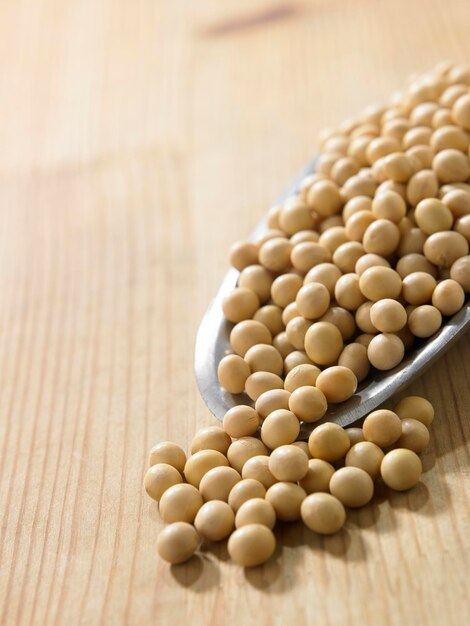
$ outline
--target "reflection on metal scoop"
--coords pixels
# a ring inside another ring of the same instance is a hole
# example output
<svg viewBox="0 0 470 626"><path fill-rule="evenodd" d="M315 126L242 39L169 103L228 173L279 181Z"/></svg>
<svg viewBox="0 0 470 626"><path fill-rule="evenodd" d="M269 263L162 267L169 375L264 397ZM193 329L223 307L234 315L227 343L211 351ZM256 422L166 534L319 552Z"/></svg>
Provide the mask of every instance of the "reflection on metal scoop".
<svg viewBox="0 0 470 626"><path fill-rule="evenodd" d="M307 438L314 426L326 421L333 421L344 427L350 426L381 405L405 388L448 350L470 327L470 303L466 302L463 308L445 323L437 333L406 353L403 361L394 369L384 372L372 369L367 379L360 384L356 393L348 400L337 405L329 405L326 415L314 424L303 424L300 437ZM232 268L227 272L215 297L205 314L198 331L195 352L195 370L197 383L203 399L211 412L221 421L226 411L237 404L253 404L246 394L234 395L224 390L218 382L217 369L221 358L231 352L229 340L230 329L234 326L225 319L222 309L222 300L236 286L239 272ZM315 171L315 159L303 169L281 197L279 203L296 192L302 179L307 175ZM250 235L250 239L255 239L267 229L266 220L262 219Z"/></svg>

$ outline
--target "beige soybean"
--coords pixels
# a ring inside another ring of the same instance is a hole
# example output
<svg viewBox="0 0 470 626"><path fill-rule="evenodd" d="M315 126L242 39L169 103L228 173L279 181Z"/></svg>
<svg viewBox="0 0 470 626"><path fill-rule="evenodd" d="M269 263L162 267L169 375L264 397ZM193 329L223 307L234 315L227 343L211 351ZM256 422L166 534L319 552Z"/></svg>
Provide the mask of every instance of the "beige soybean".
<svg viewBox="0 0 470 626"><path fill-rule="evenodd" d="M212 468L220 466L228 466L229 463L226 457L221 453L215 450L208 449L197 452L188 458L184 468L184 475L187 482L196 487L198 487L203 476Z"/></svg>
<svg viewBox="0 0 470 626"><path fill-rule="evenodd" d="M307 423L311 423L316 421L322 417L326 412L328 405L326 397L320 390L312 386L303 386L293 390L289 399L289 409L295 414L298 419Z"/></svg>
<svg viewBox="0 0 470 626"><path fill-rule="evenodd" d="M427 126L422 125L418 125L408 131L407 131L403 139L403 147L406 151L410 148L416 146L429 144L433 133L432 129Z"/></svg>
<svg viewBox="0 0 470 626"><path fill-rule="evenodd" d="M253 316L253 319L265 325L273 336L284 330L284 324L282 318L282 309L275 305L265 305L257 310Z"/></svg>
<svg viewBox="0 0 470 626"><path fill-rule="evenodd" d="M273 279L271 273L259 264L254 264L246 267L241 271L238 282L239 287L247 288L256 293L261 303L266 302L270 296Z"/></svg>
<svg viewBox="0 0 470 626"><path fill-rule="evenodd" d="M144 478L144 487L148 495L154 500L158 501L166 490L175 485L183 482L183 478L176 468L166 463L159 463L151 466L147 471Z"/></svg>
<svg viewBox="0 0 470 626"><path fill-rule="evenodd" d="M320 317L327 311L330 304L330 296L327 288L320 283L309 283L302 287L297 294L296 299L297 308L303 317L309 319L317 319Z"/></svg>
<svg viewBox="0 0 470 626"><path fill-rule="evenodd" d="M235 353L243 357L251 347L258 344L272 344L272 336L268 329L262 324L254 320L245 320L235 325L230 334L230 343Z"/></svg>
<svg viewBox="0 0 470 626"><path fill-rule="evenodd" d="M328 493L313 493L305 498L301 506L301 516L304 523L309 529L319 534L328 535L338 532L344 525L346 518L346 513L343 505L339 499Z"/></svg>
<svg viewBox="0 0 470 626"><path fill-rule="evenodd" d="M309 460L306 454L298 447L291 445L285 445L277 448L272 452L269 458L269 468L274 477L279 481L298 482L307 474Z"/></svg>
<svg viewBox="0 0 470 626"><path fill-rule="evenodd" d="M397 193L393 191L385 191L376 195L372 202L372 214L378 219L385 219L398 224L402 218L406 216L406 204L402 197Z"/></svg>
<svg viewBox="0 0 470 626"><path fill-rule="evenodd" d="M456 123L460 126L467 130L470 130L470 95L464 91L463 86L458 86L461 90L461 94L452 104L452 116Z"/></svg>
<svg viewBox="0 0 470 626"><path fill-rule="evenodd" d="M419 421L426 426L430 426L434 418L434 409L431 403L425 398L418 396L406 396L398 402L393 411L403 420L406 419L414 419Z"/></svg>
<svg viewBox="0 0 470 626"><path fill-rule="evenodd" d="M287 375L284 381L284 386L287 391L291 393L301 387L310 386L314 386L321 371L319 368L313 365L305 364L300 364L292 369ZM278 407L281 408L288 408L286 407Z"/></svg>
<svg viewBox="0 0 470 626"><path fill-rule="evenodd" d="M341 270L335 265L331 263L325 262L315 266L310 269L305 277L304 282L305 285L309 283L320 283L326 287L331 297L333 297L335 284L342 274Z"/></svg>
<svg viewBox="0 0 470 626"><path fill-rule="evenodd" d="M291 261L294 268L302 272L308 272L317 265L330 261L331 257L331 253L324 246L319 243L313 242L302 242L295 245L291 254Z"/></svg>
<svg viewBox="0 0 470 626"><path fill-rule="evenodd" d="M429 443L430 437L428 428L423 423L415 419L409 418L402 420L402 434L395 444L400 448L404 448L409 449L418 454L425 450Z"/></svg>
<svg viewBox="0 0 470 626"><path fill-rule="evenodd" d="M290 320L286 327L286 333L289 340L296 350L303 350L305 341L306 334L312 323L312 322L301 315Z"/></svg>
<svg viewBox="0 0 470 626"><path fill-rule="evenodd" d="M452 213L455 219L469 214L470 214L470 193L462 189L454 189L444 194L442 198L443 203L447 206Z"/></svg>
<svg viewBox="0 0 470 626"><path fill-rule="evenodd" d="M335 183L340 186L344 184L350 177L358 173L360 166L356 160L350 157L344 157L339 159L333 166L331 172L331 177Z"/></svg>
<svg viewBox="0 0 470 626"><path fill-rule="evenodd" d="M385 409L379 409L369 414L365 419L362 426L365 439L375 444L381 448L388 447L397 441L402 432L402 426L400 418L395 412Z"/></svg>
<svg viewBox="0 0 470 626"><path fill-rule="evenodd" d="M203 504L203 500L197 488L190 484L184 483L174 485L165 491L161 497L159 503L159 510L161 518L165 523L182 522L192 523L198 511Z"/></svg>
<svg viewBox="0 0 470 626"><path fill-rule="evenodd" d="M452 264L450 271L450 277L454 280L459 283L466 293L470 292L470 256L466 255L461 257Z"/></svg>
<svg viewBox="0 0 470 626"><path fill-rule="evenodd" d="M355 213L347 220L345 228L346 234L351 241L358 242L362 242L365 233L368 228L378 218L369 210L364 210Z"/></svg>
<svg viewBox="0 0 470 626"><path fill-rule="evenodd" d="M204 500L204 501L217 500L221 500L227 502L229 494L234 485L240 481L241 477L239 473L231 467L219 466L208 471L202 478L199 486L199 490Z"/></svg>
<svg viewBox="0 0 470 626"><path fill-rule="evenodd" d="M282 209L282 206L273 206L268 210L267 217L267 224L270 229L280 229L279 219L280 213Z"/></svg>
<svg viewBox="0 0 470 626"><path fill-rule="evenodd" d="M315 230L303 230L298 232L291 236L290 240L293 246L294 246L300 243L307 242L317 242L319 238L319 233Z"/></svg>
<svg viewBox="0 0 470 626"><path fill-rule="evenodd" d="M358 196L367 196L373 198L377 185L376 181L371 177L357 174L348 179L342 187L341 192L342 197L346 202L352 198Z"/></svg>
<svg viewBox="0 0 470 626"><path fill-rule="evenodd" d="M439 103L444 107L448 108L452 108L458 98L463 95L468 93L468 87L463 84L452 84L444 90L439 99ZM456 122L463 126L465 126L460 122ZM454 115L451 116L454 117Z"/></svg>
<svg viewBox="0 0 470 626"><path fill-rule="evenodd" d="M438 283L433 292L432 297L432 305L438 309L442 315L447 316L452 315L461 309L465 300L465 292L458 282L452 279L447 279Z"/></svg>
<svg viewBox="0 0 470 626"><path fill-rule="evenodd" d="M402 235L400 242L396 251L399 257L413 253L423 253L424 245L427 239L426 235L419 228L413 227Z"/></svg>
<svg viewBox="0 0 470 626"><path fill-rule="evenodd" d="M439 188L439 182L433 170L429 169L423 169L412 176L406 187L406 199L412 207L416 207L419 203L421 201L427 198L432 198L437 196Z"/></svg>
<svg viewBox="0 0 470 626"><path fill-rule="evenodd" d="M355 273L360 276L368 269L372 267L380 266L390 268L390 263L383 257L379 255L368 253L357 260L355 268Z"/></svg>
<svg viewBox="0 0 470 626"><path fill-rule="evenodd" d="M385 333L394 333L402 329L407 322L407 314L405 308L400 303L393 299L384 299L378 301L373 304L370 310L370 316L373 326L378 330Z"/></svg>
<svg viewBox="0 0 470 626"><path fill-rule="evenodd" d="M470 214L463 216L456 221L454 225L454 230L463 236L470 242Z"/></svg>
<svg viewBox="0 0 470 626"><path fill-rule="evenodd" d="M356 326L354 317L351 312L342 307L336 306L332 306L320 319L319 321L329 322L336 326L340 332L344 341L346 341L354 335L356 331Z"/></svg>
<svg viewBox="0 0 470 626"><path fill-rule="evenodd" d="M299 485L291 482L278 482L272 486L267 490L265 498L271 503L275 511L277 519L284 522L291 522L300 519L300 513L301 505L307 494Z"/></svg>
<svg viewBox="0 0 470 626"><path fill-rule="evenodd" d="M432 167L441 184L460 182L464 182L469 178L470 172L469 157L456 149L446 149L437 153L433 160Z"/></svg>
<svg viewBox="0 0 470 626"><path fill-rule="evenodd" d="M349 450L350 444L349 437L342 427L332 422L327 422L315 428L309 436L308 445L313 458L320 459L332 463L337 461L343 458Z"/></svg>
<svg viewBox="0 0 470 626"><path fill-rule="evenodd" d="M372 340L376 335L365 333L358 335L355 340L355 342L365 346L367 348Z"/></svg>
<svg viewBox="0 0 470 626"><path fill-rule="evenodd" d="M368 301L362 304L357 310L355 314L355 321L359 329L365 333L374 334L377 332L377 328L375 326L372 322L370 312L375 303Z"/></svg>
<svg viewBox="0 0 470 626"><path fill-rule="evenodd" d="M412 253L403 256L398 261L395 268L401 277L403 279L410 274L417 272L425 272L435 277L437 276L437 271L434 265L429 262L424 255L417 253Z"/></svg>
<svg viewBox="0 0 470 626"><path fill-rule="evenodd" d="M310 207L323 217L327 217L336 213L340 210L342 203L339 187L336 183L330 180L320 180L313 184L307 195L307 202ZM340 158L336 163L341 162ZM333 172L335 166L333 166L332 171Z"/></svg>
<svg viewBox="0 0 470 626"><path fill-rule="evenodd" d="M289 410L279 409L269 414L263 422L261 429L261 438L263 443L269 448L274 449L282 445L293 443L298 437L300 430L300 426L299 421L295 414Z"/></svg>
<svg viewBox="0 0 470 626"><path fill-rule="evenodd" d="M409 314L408 325L409 329L416 337L425 338L429 337L439 330L442 324L442 316L440 312L436 307L429 305L422 305L417 307Z"/></svg>
<svg viewBox="0 0 470 626"><path fill-rule="evenodd" d="M380 266L372 267L364 271L359 280L359 286L362 293L367 299L375 302L387 298L396 299L400 294L402 287L402 281L399 274L394 269Z"/></svg>
<svg viewBox="0 0 470 626"><path fill-rule="evenodd" d="M362 242L366 253L372 253L387 257L393 253L397 248L400 241L400 232L397 225L393 222L387 219L377 219L366 228Z"/></svg>
<svg viewBox="0 0 470 626"><path fill-rule="evenodd" d="M302 278L297 274L291 273L287 273L275 278L271 287L271 296L274 303L279 306L284 308L285 307L296 299L296 295L302 286L303 282Z"/></svg>
<svg viewBox="0 0 470 626"><path fill-rule="evenodd" d="M364 441L365 441L363 432L362 428L355 427L344 429L350 439L350 443L351 447L357 443Z"/></svg>
<svg viewBox="0 0 470 626"><path fill-rule="evenodd" d="M220 541L227 538L234 529L234 523L235 515L233 510L228 503L220 500L212 500L204 504L197 513L194 522L195 528L201 537L209 541Z"/></svg>
<svg viewBox="0 0 470 626"><path fill-rule="evenodd" d="M284 370L285 376L296 367L299 365L312 365L312 362L304 350L296 350L289 354L284 360Z"/></svg>
<svg viewBox="0 0 470 626"><path fill-rule="evenodd" d="M372 205L372 199L367 196L357 196L350 199L345 205L342 212L342 216L345 222L347 223L350 217L354 214L361 211L371 211Z"/></svg>
<svg viewBox="0 0 470 626"><path fill-rule="evenodd" d="M301 316L295 301L289 304L283 309L282 314L282 320L285 327L290 321L296 317Z"/></svg>
<svg viewBox="0 0 470 626"><path fill-rule="evenodd" d="M380 466L385 453L375 444L369 441L362 441L352 446L345 457L345 465L348 466L357 467L367 472L374 481L380 476Z"/></svg>
<svg viewBox="0 0 470 626"><path fill-rule="evenodd" d="M419 162L422 168L429 169L432 167L432 162L434 155L434 150L430 146L426 145L418 145L410 148L406 150L406 154L414 159ZM414 174L408 182L408 186L416 175L416 174ZM404 196L406 199L406 194Z"/></svg>
<svg viewBox="0 0 470 626"><path fill-rule="evenodd" d="M398 183L391 180L385 180L377 187L376 191L376 195L386 191L393 191L397 193L406 201L406 185L402 183Z"/></svg>
<svg viewBox="0 0 470 626"><path fill-rule="evenodd" d="M151 466L161 463L165 463L172 466L181 473L183 472L186 461L186 455L182 448L172 442L164 441L166 442L161 442L152 447L149 454L149 465Z"/></svg>
<svg viewBox="0 0 470 626"><path fill-rule="evenodd" d="M387 486L397 491L402 491L410 489L418 483L422 473L422 466L421 461L417 454L411 450L401 448L397 448L387 453L384 458L381 465L381 476Z"/></svg>
<svg viewBox="0 0 470 626"><path fill-rule="evenodd" d="M338 365L327 368L321 372L316 381L316 387L322 391L329 403L339 403L344 401L351 397L355 392L357 388L357 379L353 371L346 367Z"/></svg>
<svg viewBox="0 0 470 626"><path fill-rule="evenodd" d="M250 478L258 481L267 489L278 481L275 477L274 477L269 468L269 461L270 457L261 455L250 458L244 465L242 471L242 478L246 479Z"/></svg>
<svg viewBox="0 0 470 626"><path fill-rule="evenodd" d="M341 333L337 327L329 322L315 322L308 330L305 337L305 350L310 359L315 363L322 365L328 365L336 361L343 348L343 339Z"/></svg>
<svg viewBox="0 0 470 626"><path fill-rule="evenodd" d="M274 346L265 344L257 344L248 349L244 357L252 373L259 371L263 371L272 373L281 376L283 372L283 359L279 352Z"/></svg>
<svg viewBox="0 0 470 626"><path fill-rule="evenodd" d="M264 392L274 389L283 389L283 381L281 377L269 372L259 371L261 372L255 372L248 377L245 386L246 394L255 402Z"/></svg>
<svg viewBox="0 0 470 626"><path fill-rule="evenodd" d="M350 369L354 374L358 382L362 382L367 376L370 370L370 364L367 353L367 348L363 345L359 343L351 343L346 345L340 355L338 361L338 365Z"/></svg>
<svg viewBox="0 0 470 626"><path fill-rule="evenodd" d="M273 389L265 392L258 397L255 403L255 409L261 419L265 419L270 413L278 409L289 409L289 404L290 392L283 389Z"/></svg>
<svg viewBox="0 0 470 626"><path fill-rule="evenodd" d="M404 356L405 348L402 340L397 335L390 333L381 333L373 338L368 345L368 357L372 366L380 370L388 370L393 368L401 362Z"/></svg>
<svg viewBox="0 0 470 626"><path fill-rule="evenodd" d="M306 475L299 481L299 485L304 489L307 494L318 492L329 492L329 482L335 471L334 466L322 459L314 458L308 460L308 469Z"/></svg>
<svg viewBox="0 0 470 626"><path fill-rule="evenodd" d="M349 241L339 246L335 251L333 255L333 261L340 270L345 273L353 273L357 260L365 254L362 244L357 241Z"/></svg>
<svg viewBox="0 0 470 626"><path fill-rule="evenodd" d="M250 478L240 480L232 489L228 498L228 502L235 514L243 503L254 498L264 498L266 493L266 489L258 480Z"/></svg>
<svg viewBox="0 0 470 626"><path fill-rule="evenodd" d="M286 234L282 229L278 228L270 228L262 233L256 241L259 248L267 241L274 238L280 238L278 237L285 238Z"/></svg>
<svg viewBox="0 0 470 626"><path fill-rule="evenodd" d="M291 265L290 257L292 249L292 244L288 239L281 237L275 237L265 242L260 246L259 253L259 263L272 272L281 272L287 269Z"/></svg>
<svg viewBox="0 0 470 626"><path fill-rule="evenodd" d="M273 533L268 527L262 524L249 524L241 527L233 532L228 541L227 547L230 556L233 561L238 564L245 567L252 567L260 565L269 560L275 551L276 541Z"/></svg>
<svg viewBox="0 0 470 626"><path fill-rule="evenodd" d="M258 297L255 292L250 289L242 287L237 287L230 292L223 300L222 306L225 317L231 322L236 323L246 320L251 319L260 306L260 302Z"/></svg>
<svg viewBox="0 0 470 626"><path fill-rule="evenodd" d="M319 240L320 244L325 247L333 254L337 248L348 241L348 238L344 226L339 224L335 225L331 224L326 228L324 228ZM342 224L342 221L339 215L335 219ZM325 225L326 219L322 225L323 226ZM331 220L334 218L328 218Z"/></svg>
<svg viewBox="0 0 470 626"><path fill-rule="evenodd" d="M365 298L360 288L360 277L354 273L348 273L340 277L336 283L335 288L335 299L340 306L348 310L353 311L357 310L358 307L365 302Z"/></svg>
<svg viewBox="0 0 470 626"><path fill-rule="evenodd" d="M297 441L290 445L292 445L300 449L307 455L308 459L311 459L311 455L308 446L308 442L306 441Z"/></svg>
<svg viewBox="0 0 470 626"><path fill-rule="evenodd" d="M258 245L249 241L238 241L233 244L230 250L229 258L230 264L238 270L241 271L249 266L256 265L258 262Z"/></svg>
<svg viewBox="0 0 470 626"><path fill-rule="evenodd" d="M398 151L400 148L400 143L397 139L393 137L382 136L372 139L366 151L366 155L369 163L373 163L379 159Z"/></svg>
<svg viewBox="0 0 470 626"><path fill-rule="evenodd" d="M288 334L284 331L274 337L272 344L279 352L284 359L292 352L296 350L289 341L287 335Z"/></svg>
<svg viewBox="0 0 470 626"><path fill-rule="evenodd" d="M410 114L410 120L412 124L418 127L426 126L430 127L432 123L432 119L434 114L439 108L438 104L434 102L422 102L413 108Z"/></svg>
<svg viewBox="0 0 470 626"><path fill-rule="evenodd" d="M438 128L434 131L431 137L430 142L431 147L437 152L439 152L443 150L452 148L465 153L468 149L469 145L469 138L467 132L458 126L452 125L446 125Z"/></svg>
<svg viewBox="0 0 470 626"><path fill-rule="evenodd" d="M451 229L453 224L453 214L443 202L436 198L428 198L420 201L416 207L414 217L417 224L425 234L430 235L437 232Z"/></svg>
<svg viewBox="0 0 470 626"><path fill-rule="evenodd" d="M279 213L279 223L282 230L289 235L304 230L312 229L313 225L313 220L310 209L300 201L294 201L290 204L286 203Z"/></svg>
<svg viewBox="0 0 470 626"><path fill-rule="evenodd" d="M374 491L373 481L369 474L364 470L358 467L348 466L340 469L335 472L332 477L329 485L331 494L337 498L345 507L356 508L364 506L372 499Z"/></svg>
<svg viewBox="0 0 470 626"><path fill-rule="evenodd" d="M231 444L231 438L220 426L210 426L199 430L194 437L191 443L191 449L190 447L191 454L195 454L195 453L205 449L212 449L221 453L226 456L228 449Z"/></svg>
<svg viewBox="0 0 470 626"><path fill-rule="evenodd" d="M249 365L240 355L231 354L222 358L218 366L218 379L220 383L229 393L237 394L244 392L246 380L251 373Z"/></svg>
<svg viewBox="0 0 470 626"><path fill-rule="evenodd" d="M157 551L160 557L169 563L174 564L182 563L188 560L193 556L197 549L200 541L198 533L192 524L185 522L175 522L164 528L157 537Z"/></svg>
<svg viewBox="0 0 470 626"><path fill-rule="evenodd" d="M243 437L233 442L228 449L227 453L227 457L230 464L235 470L241 473L244 465L248 459L258 455L267 455L268 451L262 441L255 437L247 436L249 437Z"/></svg>
<svg viewBox="0 0 470 626"><path fill-rule="evenodd" d="M400 152L395 152L384 157L383 169L386 177L398 183L406 183L416 171L416 168L413 159L406 155Z"/></svg>
<svg viewBox="0 0 470 626"><path fill-rule="evenodd" d="M345 242L344 232L343 228L328 234L326 238L321 239L322 234L335 228L344 226L344 222L341 215L337 214L323 219L318 226L318 229L320 233L319 243L325 247L329 251L334 252L337 246Z"/></svg>
<svg viewBox="0 0 470 626"><path fill-rule="evenodd" d="M450 110L446 108L441 108L434 112L432 123L432 128L440 128L444 126L452 125L453 121L452 115Z"/></svg>
<svg viewBox="0 0 470 626"><path fill-rule="evenodd" d="M256 432L260 423L260 419L256 410L249 406L245 405L236 405L228 410L225 414L223 420L223 427L225 431L230 437L237 438L252 435Z"/></svg>
<svg viewBox="0 0 470 626"><path fill-rule="evenodd" d="M424 304L430 301L437 282L435 278L426 272L417 271L407 275L403 278L402 285L402 289L403 297L407 303L414 305L419 305Z"/></svg>
<svg viewBox="0 0 470 626"><path fill-rule="evenodd" d="M235 517L235 527L240 528L249 524L260 524L270 529L274 527L276 520L276 514L273 507L269 501L259 498L253 498L253 499L246 501L238 510Z"/></svg>

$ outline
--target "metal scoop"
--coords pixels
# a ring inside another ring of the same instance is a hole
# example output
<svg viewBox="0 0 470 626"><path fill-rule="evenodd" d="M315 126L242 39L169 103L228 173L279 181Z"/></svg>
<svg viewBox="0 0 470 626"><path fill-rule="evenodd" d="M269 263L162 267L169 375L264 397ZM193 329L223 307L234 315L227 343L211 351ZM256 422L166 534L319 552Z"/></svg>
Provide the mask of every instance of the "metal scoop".
<svg viewBox="0 0 470 626"><path fill-rule="evenodd" d="M357 391L348 401L335 405L329 405L326 415L315 423L302 424L300 436L306 439L314 427L323 422L332 421L344 427L350 426L384 403L409 385L448 350L470 327L470 303L467 301L462 309L447 321L435 335L419 343L405 354L404 360L394 369L383 372L372 369L366 380L359 385ZM231 351L229 340L230 329L234 326L225 319L222 309L222 300L237 284L239 272L232 268L227 272L215 297L205 314L198 331L195 352L195 370L197 383L203 399L211 412L221 421L226 411L237 404L254 404L246 394L233 395L224 390L218 382L217 370L220 360ZM298 190L301 180L307 175L315 171L315 160L307 165L293 181L279 200L280 203ZM250 235L250 239L257 239L267 228L266 220L262 219Z"/></svg>

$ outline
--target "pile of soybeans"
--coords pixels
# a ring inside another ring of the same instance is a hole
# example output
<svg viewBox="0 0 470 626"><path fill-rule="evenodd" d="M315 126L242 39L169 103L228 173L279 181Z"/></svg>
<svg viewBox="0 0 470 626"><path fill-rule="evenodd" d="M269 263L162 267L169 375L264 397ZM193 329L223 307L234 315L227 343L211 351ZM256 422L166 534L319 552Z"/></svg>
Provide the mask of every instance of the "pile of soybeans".
<svg viewBox="0 0 470 626"><path fill-rule="evenodd" d="M301 519L314 533L329 534L339 531L345 522L347 509L364 506L373 498L375 481L383 481L390 489L404 491L416 485L423 471L419 455L427 446L434 409L426 399L415 396L404 397L392 410L380 409L368 415L361 427L344 429L331 421L314 426L308 441L298 441L302 421L311 424L323 418L329 406L350 398L372 369L387 370L397 367L417 339L423 341L435 334L447 318L461 309L470 290L470 67L445 62L426 74L412 79L405 90L394 95L387 106L371 106L336 129L323 132L316 172L304 178L296 194L268 212L268 230L256 241L240 241L231 248L230 262L240 273L237 287L223 300L224 316L234 325L229 338L233 352L222 359L217 370L222 388L247 400L226 412L222 426L205 427L194 436L189 457L176 443L159 443L150 451L150 468L145 477L146 492L159 503L160 516L167 525L158 537L157 548L162 559L177 564L191 558L202 541L227 541L231 559L243 566L257 566L271 558L276 546L274 524Z"/></svg>

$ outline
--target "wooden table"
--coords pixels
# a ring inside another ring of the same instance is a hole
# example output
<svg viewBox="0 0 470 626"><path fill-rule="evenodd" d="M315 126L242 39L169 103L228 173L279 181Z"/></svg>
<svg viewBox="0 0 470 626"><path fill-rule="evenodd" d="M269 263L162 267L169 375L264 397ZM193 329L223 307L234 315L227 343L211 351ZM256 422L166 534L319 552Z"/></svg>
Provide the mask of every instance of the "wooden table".
<svg viewBox="0 0 470 626"><path fill-rule="evenodd" d="M210 549L186 566L170 568L155 556L155 542L161 525L155 508L141 491L149 446L166 437L187 446L196 429L214 422L197 393L193 372L193 349L198 323L224 272L229 243L246 235L293 174L316 152L319 128L336 123L370 102L383 99L412 72L425 70L441 59L470 60L470 4L456 0L264 1L168 0L35 2L17 0L0 7L0 398L1 530L0 621L3 626L44 625L287 624L462 625L469 622L470 463L470 340L463 341L411 389L432 399L437 413L422 483L411 492L377 499L350 517L345 531L323 540L295 525L280 530L277 557L266 567L246 572L228 562L225 546Z"/></svg>

